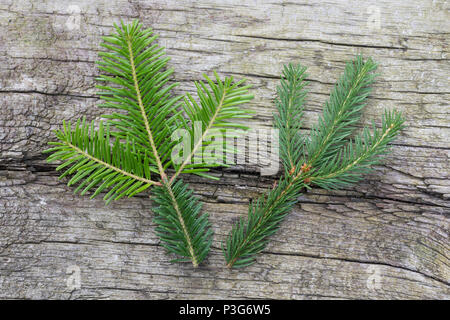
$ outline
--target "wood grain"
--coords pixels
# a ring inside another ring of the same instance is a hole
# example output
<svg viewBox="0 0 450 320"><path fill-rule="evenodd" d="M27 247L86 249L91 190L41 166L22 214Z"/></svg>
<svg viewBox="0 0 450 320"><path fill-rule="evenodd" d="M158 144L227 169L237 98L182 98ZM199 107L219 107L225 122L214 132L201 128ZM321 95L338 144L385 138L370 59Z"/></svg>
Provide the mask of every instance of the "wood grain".
<svg viewBox="0 0 450 320"><path fill-rule="evenodd" d="M2 0L0 7L0 298L105 299L204 298L359 299L450 299L449 227L450 205L450 170L449 45L450 15L447 1L416 0L408 1L238 1L55 1ZM246 214L248 202L271 186L276 177L261 177L254 166L238 166L216 172L221 182L189 177L189 181L210 215L215 232L213 250L207 262L195 271L189 264L172 264L155 236L150 200L144 195L105 206L101 199L91 200L76 195L58 179L53 166L46 164L41 153L63 119L77 119L82 115L96 120L103 111L96 107L95 80L98 71L95 65L101 36L112 32L112 22L137 18L160 34L159 42L167 48L179 85L178 92L194 91L193 81L215 69L221 74L249 79L256 97L250 106L257 113L250 126L268 128L272 126L273 100L282 65L289 62L300 62L308 67L309 92L304 125L306 131L313 124L346 61L361 53L378 61L380 74L364 114L363 125L375 118L377 125L385 108L397 108L403 112L408 126L402 133L384 164L355 187L332 193L316 188L304 195L256 264L243 270L228 270L224 265L220 244L237 218ZM80 288L74 288L67 284L72 266L80 269Z"/></svg>

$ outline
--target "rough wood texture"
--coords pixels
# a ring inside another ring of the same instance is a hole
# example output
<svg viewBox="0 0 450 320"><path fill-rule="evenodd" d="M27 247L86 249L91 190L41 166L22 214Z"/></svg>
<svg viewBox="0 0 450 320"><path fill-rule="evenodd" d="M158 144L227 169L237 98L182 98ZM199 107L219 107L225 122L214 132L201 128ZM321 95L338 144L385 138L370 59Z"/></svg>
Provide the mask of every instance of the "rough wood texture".
<svg viewBox="0 0 450 320"><path fill-rule="evenodd" d="M449 241L450 183L449 33L450 17L446 0L376 1L216 1L131 1L119 0L51 1L1 0L0 8L0 298L47 298L70 299L99 298L345 298L413 298L450 299ZM100 114L95 93L96 60L100 36L110 33L112 22L137 18L158 32L176 70L175 76L181 83L180 92L193 90L193 80L214 69L223 74L247 78L254 86L255 99L251 106L257 113L252 126L271 127L272 103L282 64L299 61L308 66L311 83L304 129L310 128L346 61L359 52L373 57L380 65L380 75L365 113L364 122L380 118L383 108L397 108L403 111L408 125L385 163L358 186L344 191L331 193L315 189L305 195L254 266L238 271L225 269L220 245L235 220L246 213L248 201L270 186L274 178L261 178L250 166L216 172L224 177L219 183L191 178L192 185L205 204L216 233L212 253L206 264L195 270L189 265L172 264L154 235L150 201L144 196L121 200L107 207L103 202L73 195L72 190L58 180L53 167L46 164L41 153L63 119L77 119L82 114L94 119ZM80 272L80 288L69 281Z"/></svg>

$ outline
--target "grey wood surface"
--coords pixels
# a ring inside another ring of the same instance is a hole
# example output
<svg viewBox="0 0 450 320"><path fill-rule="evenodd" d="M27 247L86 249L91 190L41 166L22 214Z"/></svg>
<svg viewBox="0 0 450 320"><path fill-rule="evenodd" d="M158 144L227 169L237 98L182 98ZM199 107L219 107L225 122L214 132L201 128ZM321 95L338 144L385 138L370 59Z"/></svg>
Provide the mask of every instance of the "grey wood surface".
<svg viewBox="0 0 450 320"><path fill-rule="evenodd" d="M449 299L450 134L449 43L450 18L448 2L443 0L379 1L141 1L129 0L50 1L0 0L0 298L106 299L129 298L270 298L295 299L340 298ZM180 85L178 92L193 92L193 81L215 69L221 74L247 78L254 87L255 99L249 107L257 112L251 126L269 128L272 124L273 100L282 65L289 62L300 62L309 67L310 87L305 118L305 130L310 128L347 60L359 53L373 57L379 64L380 75L364 114L364 124L380 118L384 108L397 108L403 112L409 126L402 133L384 164L355 187L336 192L314 189L303 196L254 266L241 270L228 270L224 265L220 244L237 218L246 214L248 202L273 184L275 177L262 177L252 166L241 166L215 172L223 178L218 182L192 177L188 179L210 214L215 233L212 254L198 270L187 264L172 264L155 236L150 200L144 194L105 206L102 200L78 196L58 178L53 165L47 165L41 152L65 118L75 120L82 115L95 120L104 110L96 109L95 80L98 71L95 65L101 36L112 32L112 22L137 18L161 35L159 43L166 47Z"/></svg>

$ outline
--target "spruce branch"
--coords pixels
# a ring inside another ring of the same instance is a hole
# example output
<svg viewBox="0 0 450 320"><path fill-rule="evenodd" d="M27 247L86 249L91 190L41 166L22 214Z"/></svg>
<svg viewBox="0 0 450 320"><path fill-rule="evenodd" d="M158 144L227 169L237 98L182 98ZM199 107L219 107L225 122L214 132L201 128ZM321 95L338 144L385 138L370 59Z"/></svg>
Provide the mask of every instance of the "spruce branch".
<svg viewBox="0 0 450 320"><path fill-rule="evenodd" d="M279 130L280 150L280 156L285 168L292 170L297 163L301 162L303 156L303 152L304 137L301 136L300 131L304 107L303 105L307 92L304 88L308 83L304 80L307 76L306 72L306 68L299 65L295 66L290 64L284 67L280 84L277 88L277 98L275 102L279 114L274 114L274 126Z"/></svg>
<svg viewBox="0 0 450 320"><path fill-rule="evenodd" d="M153 43L157 37L150 28L146 29L136 20L129 24L114 25L115 33L103 38L102 47L107 50L100 53L99 68L103 73L96 79L102 83L96 87L102 91L98 93L103 102L100 106L117 111L101 116L107 120L99 123L99 129L95 129L93 121L89 126L85 120L77 122L74 130L64 122L64 131L56 130L57 142L49 142L53 147L44 152L52 152L47 161L60 161L57 171L68 167L61 177L73 174L68 185L79 184L75 190L83 194L95 188L92 197L109 189L104 198L107 203L125 196L131 197L151 187L152 198L157 206L153 208L158 234L164 247L170 252L182 256L178 261L191 261L195 268L203 261L209 252L212 236L207 214L201 214L201 204L188 187L178 176L182 173L194 173L202 176L211 167L217 166L217 163L197 163L193 165L187 162L180 166L172 161L171 154L177 142L170 139L176 130L185 129L191 134L195 120L202 120L206 126L191 156L208 144L203 141L219 130L226 128L242 128L234 120L248 117L245 111L236 107L251 100L252 96L248 94L248 86L243 85L244 80L235 83L231 77L221 81L215 72L216 84L206 77L209 89L202 82L196 83L200 104L196 104L192 97L174 96L172 90L178 83L169 84L173 70L165 68L169 58L164 56L164 49ZM172 169L176 172L172 177L168 177L167 169ZM187 114L189 119L184 119L183 114Z"/></svg>
<svg viewBox="0 0 450 320"><path fill-rule="evenodd" d="M248 216L247 220L240 219L233 228L226 242L226 246L223 249L228 268L229 267L244 267L254 263L256 255L264 249L268 241L268 238L278 230L279 226L283 219L290 211L293 207L300 192L305 186L303 180L286 174L277 184L274 188L270 190L266 196L261 196L253 203L249 207Z"/></svg>
<svg viewBox="0 0 450 320"><path fill-rule="evenodd" d="M361 180L363 174L369 172L372 166L380 163L382 158L380 156L385 155L389 149L388 143L392 142L400 130L404 128L404 121L400 113L395 111L393 112L386 110L382 120L382 124L380 129L375 128L375 124L373 124L373 134L371 134L368 128L364 128L362 134L356 136L353 141L349 141L343 148L326 162L322 166L310 179L312 183L325 189L338 189L352 184Z"/></svg>
<svg viewBox="0 0 450 320"><path fill-rule="evenodd" d="M308 166L314 167L319 166L331 156L335 154L346 142L346 139L351 135L355 128L355 124L359 121L367 97L371 91L370 85L372 84L376 76L373 72L377 66L370 57L365 62L361 56L357 56L355 59L347 63L343 74L334 87L330 95L329 99L325 104L322 114L311 130L310 137L306 142L306 151L309 156Z"/></svg>
<svg viewBox="0 0 450 320"><path fill-rule="evenodd" d="M305 68L299 65L295 67L291 65L285 66L276 102L279 115L274 117L275 126L280 129L280 143L281 157L284 167L284 173L277 185L269 191L267 197L262 196L249 207L247 220L241 219L233 228L227 239L223 250L228 267L243 267L254 263L257 254L264 250L270 236L276 232L285 216L289 213L304 188L309 188L313 184L326 189L338 189L359 181L364 173L368 172L372 165L379 163L382 155L386 154L389 148L388 143L392 142L403 127L404 120L399 112L385 111L380 129L373 128L373 134L366 128L352 140L348 138L354 130L354 124L359 120L360 114L370 90L369 85L373 82L375 65L370 58L365 62L360 55L347 64L344 74L337 83L316 126L311 131L311 137L307 139L299 138L300 119L303 109L303 101L305 93L303 89Z"/></svg>

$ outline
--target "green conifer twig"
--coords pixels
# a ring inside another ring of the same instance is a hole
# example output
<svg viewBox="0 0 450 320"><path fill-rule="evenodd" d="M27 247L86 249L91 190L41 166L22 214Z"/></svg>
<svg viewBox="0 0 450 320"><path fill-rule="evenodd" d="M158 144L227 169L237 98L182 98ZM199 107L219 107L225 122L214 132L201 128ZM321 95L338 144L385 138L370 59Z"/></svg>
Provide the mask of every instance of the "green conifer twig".
<svg viewBox="0 0 450 320"><path fill-rule="evenodd" d="M285 65L276 103L278 114L274 116L275 125L280 131L280 153L285 172L275 187L268 192L267 196L261 196L255 203L250 205L247 220L241 219L233 228L225 243L223 250L228 267L244 267L254 263L257 254L264 250L270 237L277 231L283 219L292 209L303 189L315 185L328 189L335 189L347 186L360 180L372 165L379 163L381 158L388 150L388 143L392 142L403 127L404 121L400 113L385 111L380 129L373 128L373 135L367 128L353 139L348 139L354 130L354 125L358 120L366 99L370 92L369 85L373 82L376 65L370 58L365 61L359 56L354 60L348 63L343 75L334 88L324 108L323 114L311 131L311 137L302 137L299 132L304 99L306 93L304 89L306 75L304 66Z"/></svg>
<svg viewBox="0 0 450 320"><path fill-rule="evenodd" d="M107 50L100 53L99 68L103 73L96 79L101 82L99 95L103 102L100 106L118 111L104 116L106 125L101 121L96 131L93 121L87 125L85 120L77 122L74 128L64 122L64 129L56 131L57 142L49 142L53 147L45 151L52 153L47 160L63 162L56 170L66 170L61 176L73 175L68 184L79 184L75 191L84 194L94 189L92 197L109 189L104 198L107 203L125 196L131 197L151 187L152 198L157 205L153 210L158 234L164 247L170 252L182 256L175 261L191 261L195 268L204 260L210 249L212 233L207 214L201 212L201 204L188 187L178 176L183 172L210 177L205 172L219 163L220 157L213 158L213 163L189 163L194 153L203 151L209 138L218 130L225 128L243 129L234 119L249 117L246 111L238 107L254 98L248 92L249 86L243 85L245 80L235 82L231 76L223 81L215 73L215 83L205 75L206 83L196 82L199 104L189 94L182 100L183 96L174 96L171 91L178 83L168 84L173 70L169 69L163 71L169 59L164 56L163 48L153 43L157 38L151 29L143 29L141 24L136 20L129 24L115 25L115 33L104 38L101 46ZM203 125L201 139L195 142L195 149L180 166L172 161L171 154L177 142L170 139L176 130L181 129L193 134L195 122L200 120ZM176 173L169 178L166 171L171 167ZM182 113L187 114L188 119L183 118Z"/></svg>

